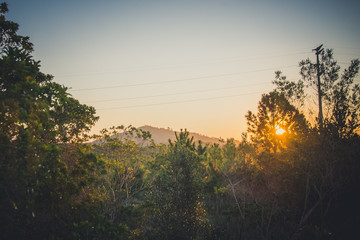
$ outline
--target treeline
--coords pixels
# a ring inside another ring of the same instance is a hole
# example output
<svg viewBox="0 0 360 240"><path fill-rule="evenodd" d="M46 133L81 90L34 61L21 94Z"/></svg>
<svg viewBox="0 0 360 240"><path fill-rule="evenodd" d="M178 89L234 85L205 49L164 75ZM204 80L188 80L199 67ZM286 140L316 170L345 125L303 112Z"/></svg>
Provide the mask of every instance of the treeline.
<svg viewBox="0 0 360 240"><path fill-rule="evenodd" d="M310 114L313 107L308 100L315 96L311 89L316 83L317 66L308 59L300 63L301 81L289 81L280 72L276 72L275 90L261 97L257 113L247 112L248 132L243 134L240 144L236 145L233 139L229 139L223 146L195 143L186 130L177 134L175 141L165 145L152 144L144 147L132 141L133 137L147 141L152 138L149 133L132 127L121 126L103 130L99 135L90 137L86 134L98 119L94 108L80 103L67 92L67 88L52 81L53 77L40 71L40 65L31 55L33 48L28 38L17 34L19 25L6 19L7 5L3 3L0 7L0 100L0 239L255 239L355 239L360 221L360 140L359 136L360 86L353 81L359 70L359 60L352 61L351 65L340 74L340 68L334 59L332 49L321 52L321 81L325 115L322 122Z"/></svg>

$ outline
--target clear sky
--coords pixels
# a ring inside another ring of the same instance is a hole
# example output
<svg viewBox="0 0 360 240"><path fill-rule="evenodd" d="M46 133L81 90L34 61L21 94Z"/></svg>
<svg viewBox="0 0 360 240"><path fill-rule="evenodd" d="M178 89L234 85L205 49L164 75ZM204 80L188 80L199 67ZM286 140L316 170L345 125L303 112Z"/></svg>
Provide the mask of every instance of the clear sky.
<svg viewBox="0 0 360 240"><path fill-rule="evenodd" d="M281 70L291 79L299 78L298 62L307 58L315 60L315 54L310 50L323 43L326 48L334 48L335 57L342 66L347 66L351 59L360 58L360 1L286 0L259 1L221 0L183 0L179 1L163 0L106 0L102 1L84 0L10 0L8 18L20 24L20 34L29 36L35 47L34 57L41 62L43 72L54 75L54 81L71 88L69 92L82 103L94 106L100 119L93 130L97 131L103 128L121 124L138 126L149 125L177 130L183 128L209 136L227 138L233 137L238 139L246 129L246 120L244 116L248 110L255 111L261 95L273 89L272 82L275 70Z"/></svg>

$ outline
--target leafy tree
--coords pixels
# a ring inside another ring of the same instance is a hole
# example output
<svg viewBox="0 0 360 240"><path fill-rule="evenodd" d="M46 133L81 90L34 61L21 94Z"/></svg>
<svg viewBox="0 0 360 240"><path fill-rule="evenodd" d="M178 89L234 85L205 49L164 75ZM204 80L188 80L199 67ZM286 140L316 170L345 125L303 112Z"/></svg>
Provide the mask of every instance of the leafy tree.
<svg viewBox="0 0 360 240"><path fill-rule="evenodd" d="M358 75L360 62L359 59L352 60L349 67L345 69L341 75L340 72L341 69L334 57L333 49L326 49L320 53L320 62L321 92L323 101L324 113L324 129L330 133L340 138L348 138L357 134L359 130L360 114L360 89L359 84L354 82L354 78ZM289 101L301 103L299 106L304 104L307 99L314 97L317 93L317 65L308 58L299 62L301 79L297 81L288 81L285 76L281 75L280 71L276 72L276 78L274 81L277 87L277 91L283 94ZM309 112L313 112L313 106L306 106L310 108ZM308 91L309 86L314 91Z"/></svg>
<svg viewBox="0 0 360 240"><path fill-rule="evenodd" d="M8 7L6 3L1 3L0 6L0 14L1 32L0 47L2 51L1 54L5 54L3 52L4 48L8 47L9 46L21 49L30 52L33 50L33 44L29 42L29 37L18 35L17 33L19 26L18 24L8 20L6 20L4 14L8 11Z"/></svg>
<svg viewBox="0 0 360 240"><path fill-rule="evenodd" d="M251 138L253 142L257 144L267 151L276 152L285 148L294 141L308 132L308 124L303 114L302 114L286 99L285 95L275 91L268 94L264 94L258 106L258 111L257 115L249 111L246 116L248 125L248 132L252 134ZM282 130L281 134L276 130Z"/></svg>
<svg viewBox="0 0 360 240"><path fill-rule="evenodd" d="M163 168L163 173L158 180L155 191L153 195L157 206L157 212L152 220L155 225L150 236L159 239L188 239L205 238L207 235L208 227L206 219L206 212L203 205L202 194L202 172L201 159L197 152L193 138L189 138L189 133L185 130L176 135L176 141L169 144L169 152L164 156L167 161Z"/></svg>
<svg viewBox="0 0 360 240"><path fill-rule="evenodd" d="M33 49L28 37L17 35L19 25L4 18L8 9L6 3L1 3L0 8L0 163L0 208L1 214L0 221L2 237L6 239L34 239L69 238L73 230L73 223L85 221L86 216L81 214L77 209L88 198L97 174L101 174L103 162L87 151L84 146L76 143L83 141L86 133L97 120L94 108L80 103L67 92L67 88L52 81L52 76L40 72L40 62L34 60L31 54Z"/></svg>
<svg viewBox="0 0 360 240"><path fill-rule="evenodd" d="M296 82L292 81L288 81L286 76L282 75L282 71L276 71L275 74L275 80L272 82L277 85L277 91L283 94L290 103L296 105L296 107L302 107L304 104L305 92L305 88L304 81L300 79Z"/></svg>
<svg viewBox="0 0 360 240"><path fill-rule="evenodd" d="M223 146L216 144L208 147L206 163L205 200L208 212L208 217L213 227L215 238L224 239L262 239L266 235L267 223L271 210L261 198L261 191L267 189L258 177L259 167L256 160L256 155L253 146L247 139L245 133L242 140L238 146L233 139L228 139ZM264 236L259 230L264 230Z"/></svg>
<svg viewBox="0 0 360 240"><path fill-rule="evenodd" d="M136 215L135 211L139 210L145 202L144 195L152 185L154 177L152 172L150 172L150 166L154 160L153 153L157 151L155 146L151 145L147 147L141 147L136 142L141 143L151 137L150 133L131 126L126 127L122 126L109 128L110 130L104 129L91 146L92 152L105 162L107 172L99 180L98 191L103 194L103 201L100 208L103 215L113 224L121 224L129 227L130 231L136 230L141 231L139 224L141 221L134 220Z"/></svg>
<svg viewBox="0 0 360 240"><path fill-rule="evenodd" d="M353 60L348 68L340 76L340 68L334 59L332 50L327 50L321 53L321 87L323 95L325 112L324 121L321 128L315 121L314 128L310 128L305 116L301 112L305 113L307 108L312 111L315 107L307 103L315 94L309 90L313 87L317 91L317 76L316 65L308 59L300 63L302 80L296 81L289 81L280 72L276 73L275 83L277 87L275 91L263 96L260 102L257 115L250 112L247 115L248 127L254 147L258 149L259 178L265 188L257 187L255 193L256 204L262 206L271 206L272 218L266 235L281 239L285 238L306 239L312 238L325 239L330 233L333 239L339 239L348 238L357 232L353 223L358 210L355 206L349 207L349 203L359 199L357 179L359 175L354 173L359 171L357 143L359 143L359 87L354 80L359 70L359 60ZM282 135L277 135L274 126L285 130ZM286 119L284 126L277 123L282 119ZM287 126L294 126L289 132ZM339 222L346 222L345 226ZM258 198L262 195L268 197ZM254 177L251 182L256 182ZM350 207L354 212L349 211Z"/></svg>

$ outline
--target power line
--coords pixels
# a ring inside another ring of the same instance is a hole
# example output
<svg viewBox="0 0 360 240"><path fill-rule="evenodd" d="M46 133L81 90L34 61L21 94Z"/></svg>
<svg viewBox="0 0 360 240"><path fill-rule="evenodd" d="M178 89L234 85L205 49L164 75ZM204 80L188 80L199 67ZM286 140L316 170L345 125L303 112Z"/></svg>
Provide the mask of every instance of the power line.
<svg viewBox="0 0 360 240"><path fill-rule="evenodd" d="M145 83L139 83L123 85L118 85L102 87L87 88L79 89L68 89L71 91L85 91L98 90L105 89L122 88L139 86L143 86L154 85L171 83L198 80L212 78L222 77L239 75L249 73L259 72L273 70L288 68L295 67L299 67L296 65L289 65L291 66L286 66L274 68L261 69L250 71L239 72L235 73L231 73L215 75L211 75L200 77L186 78L173 80L161 81L157 81Z"/></svg>
<svg viewBox="0 0 360 240"><path fill-rule="evenodd" d="M107 71L80 73L64 73L56 74L56 77L67 78L67 77L80 76L98 75L109 74L114 74L124 72L138 72L140 68L140 70L154 70L171 68L185 66L201 66L221 63L232 62L246 61L258 59L269 59L279 57L293 56L294 55L309 54L312 52L308 51L299 51L306 49L304 48L293 50L298 52L280 54L272 55L265 55L261 57L259 56L245 59L240 57L227 57L215 59L210 62L204 63L200 63L188 64L190 63L182 64L176 64L165 66L139 66L134 69L124 69L116 71ZM360 50L360 48L350 47L331 47L334 49L343 49L356 50ZM336 55L359 56L352 53L349 54L339 53L337 51ZM72 91L77 91L76 89Z"/></svg>
<svg viewBox="0 0 360 240"><path fill-rule="evenodd" d="M326 45L326 48L338 49L342 49L355 50L360 50L360 48L359 47L355 47L343 46L334 46L328 47L330 46Z"/></svg>
<svg viewBox="0 0 360 240"><path fill-rule="evenodd" d="M345 56L352 57L359 57L360 54L356 53L336 53L335 55Z"/></svg>
<svg viewBox="0 0 360 240"><path fill-rule="evenodd" d="M200 93L211 92L221 90L238 88L243 87L255 86L259 85L268 84L272 82L267 81L266 82L262 82L254 84L241 85L237 85L228 87L216 88L204 90L191 91L175 93L164 94L154 95L143 96L133 97L129 97L113 99L102 100L94 101L88 101L88 103L108 102L117 101L128 100L141 99L152 98L161 97L172 96L188 94L196 93Z"/></svg>
<svg viewBox="0 0 360 240"><path fill-rule="evenodd" d="M176 64L165 66L139 66L134 69L128 70L130 69L124 69L116 71L106 71L87 73L65 73L57 75L57 77L67 77L78 76L99 75L111 73L130 72L132 72L142 70L154 70L171 68L185 66L201 66L221 63L234 62L246 61L260 59L269 59L279 57L291 56L295 55L308 54L311 52L307 51L306 52L302 51L304 52L287 53L283 54L271 55L260 57L260 56L249 58L243 59L245 58L235 57L221 58L212 60L212 62L203 63L199 63L189 64L190 63L182 64ZM227 60L231 60L232 61L227 61Z"/></svg>
<svg viewBox="0 0 360 240"><path fill-rule="evenodd" d="M119 109L136 108L154 106L165 105L181 103L196 102L210 100L227 98L243 96L256 94L263 93L261 92L252 92L254 93L239 94L222 96L218 97L213 97L196 99L179 101L168 102L160 103L149 104L137 105L128 106L116 107L107 108L97 109L98 110L108 110Z"/></svg>
<svg viewBox="0 0 360 240"><path fill-rule="evenodd" d="M347 62L339 61L336 63L350 66L351 64L351 62Z"/></svg>

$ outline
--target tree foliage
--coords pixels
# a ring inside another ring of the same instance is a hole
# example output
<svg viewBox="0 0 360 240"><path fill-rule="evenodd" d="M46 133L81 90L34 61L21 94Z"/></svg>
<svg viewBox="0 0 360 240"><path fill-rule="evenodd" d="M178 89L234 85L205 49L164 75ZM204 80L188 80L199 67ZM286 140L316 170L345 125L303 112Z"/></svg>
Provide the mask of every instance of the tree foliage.
<svg viewBox="0 0 360 240"><path fill-rule="evenodd" d="M0 45L0 163L1 227L2 236L6 239L15 239L64 237L71 233L73 227L72 223L80 220L73 211L80 202L76 198L85 199L83 191L86 187L91 185L96 175L101 173L102 162L80 145L74 144L80 141L97 119L94 108L81 104L67 93L67 88L52 81L52 76L40 72L40 62L34 60L31 54L33 49L28 37L24 37L17 34L19 24L6 20L7 5L3 3L0 7L0 30L1 34Z"/></svg>
<svg viewBox="0 0 360 240"><path fill-rule="evenodd" d="M203 205L202 190L202 171L201 158L197 152L193 138L189 138L189 132L186 130L176 134L176 142L169 142L169 152L162 156L166 161L162 167L163 171L158 180L155 186L154 198L157 208L155 216L152 220L156 225L150 234L151 238L158 239L190 239L203 238L207 236L207 230L208 226L206 220L206 212Z"/></svg>
<svg viewBox="0 0 360 240"><path fill-rule="evenodd" d="M319 64L321 83L320 87L323 101L325 129L340 138L349 138L359 133L360 111L360 90L359 83L353 82L359 71L359 59L352 60L349 67L343 70L343 74L339 74L341 69L334 57L334 53L332 49L327 49L321 52L320 57L320 66ZM283 94L287 99L293 103L297 102L304 106L304 101L317 95L317 65L308 58L299 62L301 79L297 81L289 81L282 75L280 71L276 72L276 78L274 82L277 86L276 90ZM311 108L309 112L314 112L314 106L305 105L305 107ZM308 87L313 88L313 91L307 91ZM305 113L305 108L301 110Z"/></svg>
<svg viewBox="0 0 360 240"><path fill-rule="evenodd" d="M324 102L325 114L324 124L320 127L316 122L313 126L309 125L307 119L311 116L301 114L306 112L306 107L315 108L306 104L306 100L316 95L307 88L317 86L317 76L316 65L308 59L300 62L300 72L302 79L298 81L289 81L278 71L275 78L276 90L263 96L258 106L258 111L256 115L250 112L247 114L248 128L254 147L258 149L259 176L269 192L268 197L260 199L255 198L255 202L267 205L271 201L276 204L272 208L272 224L277 233L273 232L267 237L303 239L321 239L331 236L333 240L353 236L356 231L353 215L345 205L351 199L359 199L359 194L356 192L360 185L355 183L358 178L357 173L360 169L357 159L359 153L356 146L359 142L358 127L359 122L358 85L354 80L359 70L359 59L353 60L348 68L340 75L340 69L333 57L333 51L328 49L321 53L320 69L321 73L321 88ZM275 134L274 127L283 120L288 123L281 127L287 132L286 126L297 126L288 132L297 133L293 136L285 134L279 135ZM254 196L259 196L267 192L263 189ZM288 218L286 222L281 221L282 216ZM342 220L347 225L339 224ZM352 170L348 169L350 165Z"/></svg>
<svg viewBox="0 0 360 240"><path fill-rule="evenodd" d="M295 141L305 135L308 131L308 124L303 114L300 113L294 106L289 103L284 94L275 91L268 94L264 94L258 106L258 111L257 115L249 111L246 116L248 125L248 132L252 134L252 140L264 149L268 149L269 151L276 152L285 148L293 141ZM281 135L276 131L280 129L284 131Z"/></svg>

